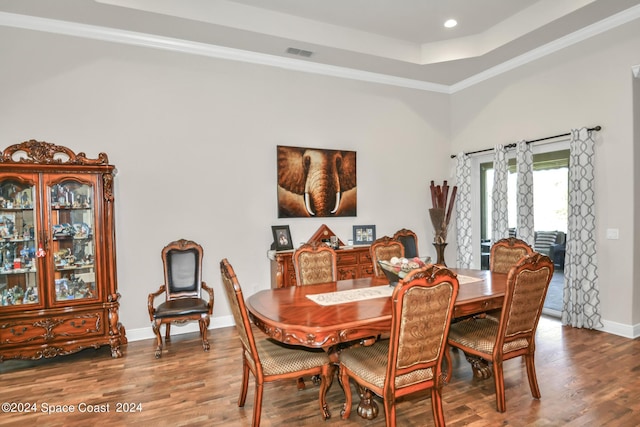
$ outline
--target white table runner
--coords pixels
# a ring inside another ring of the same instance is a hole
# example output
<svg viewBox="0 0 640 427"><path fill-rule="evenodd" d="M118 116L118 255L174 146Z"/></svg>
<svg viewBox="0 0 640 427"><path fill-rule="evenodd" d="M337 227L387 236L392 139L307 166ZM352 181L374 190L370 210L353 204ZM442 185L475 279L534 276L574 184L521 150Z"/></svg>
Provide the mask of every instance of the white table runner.
<svg viewBox="0 0 640 427"><path fill-rule="evenodd" d="M382 285L364 288L360 288L319 294L306 295L306 297L320 305L326 306L358 301L392 296L394 287Z"/></svg>
<svg viewBox="0 0 640 427"><path fill-rule="evenodd" d="M474 277L461 275L457 275L458 281L460 285L470 283L483 281L483 279L481 278Z"/></svg>
<svg viewBox="0 0 640 427"><path fill-rule="evenodd" d="M307 298L320 305L327 306L377 298L389 297L393 294L394 287L382 285L364 288L360 288L326 293L306 295ZM464 284L482 281L484 279L469 276L457 275L458 280L460 285Z"/></svg>

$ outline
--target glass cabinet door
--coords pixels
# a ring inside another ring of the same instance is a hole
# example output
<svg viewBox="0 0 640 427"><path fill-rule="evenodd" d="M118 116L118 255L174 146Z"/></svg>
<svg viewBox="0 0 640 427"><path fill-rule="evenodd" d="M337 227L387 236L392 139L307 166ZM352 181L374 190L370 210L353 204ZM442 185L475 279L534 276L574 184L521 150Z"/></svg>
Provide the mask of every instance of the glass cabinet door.
<svg viewBox="0 0 640 427"><path fill-rule="evenodd" d="M5 177L0 179L0 307L19 306L28 304L39 305L43 302L36 269L36 246L37 226L35 203L37 193L35 189L36 177L29 178L15 177Z"/></svg>
<svg viewBox="0 0 640 427"><path fill-rule="evenodd" d="M74 300L93 299L97 298L96 283L94 227L94 188L92 184L88 184L74 179L65 179L49 186L49 223L52 244L48 246L54 261L54 283L55 289L53 295L54 302Z"/></svg>

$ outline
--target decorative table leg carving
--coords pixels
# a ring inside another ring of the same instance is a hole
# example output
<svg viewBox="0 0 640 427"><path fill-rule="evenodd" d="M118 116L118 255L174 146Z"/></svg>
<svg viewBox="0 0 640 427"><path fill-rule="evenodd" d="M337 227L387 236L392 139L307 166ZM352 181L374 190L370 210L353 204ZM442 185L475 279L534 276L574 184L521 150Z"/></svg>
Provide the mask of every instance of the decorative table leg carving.
<svg viewBox="0 0 640 427"><path fill-rule="evenodd" d="M328 408L326 401L326 394L329 388L331 387L336 370L337 367L334 363L330 362L325 365L325 366L322 374L325 380L324 382L324 386L321 385L320 402L323 420L331 418L331 414Z"/></svg>
<svg viewBox="0 0 640 427"><path fill-rule="evenodd" d="M471 365L473 373L475 378L482 379L489 379L492 375L492 371L487 361L479 357L465 354L467 360Z"/></svg>

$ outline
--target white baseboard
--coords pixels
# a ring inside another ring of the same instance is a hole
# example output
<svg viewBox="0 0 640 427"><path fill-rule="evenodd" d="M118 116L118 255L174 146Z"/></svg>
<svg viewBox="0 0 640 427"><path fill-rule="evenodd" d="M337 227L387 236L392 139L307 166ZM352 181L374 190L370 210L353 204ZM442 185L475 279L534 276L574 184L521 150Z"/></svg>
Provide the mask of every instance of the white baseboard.
<svg viewBox="0 0 640 427"><path fill-rule="evenodd" d="M602 320L603 328L600 328L601 331L620 336L627 338L634 339L640 337L640 324L632 325L623 324L611 321L606 320Z"/></svg>
<svg viewBox="0 0 640 427"><path fill-rule="evenodd" d="M621 336L627 338L634 339L640 337L640 324L632 325L621 324L613 321L602 320L603 326L602 328L597 328L597 330L615 335ZM543 308L542 313L549 316L555 317L560 319L562 313L559 311L546 308Z"/></svg>
<svg viewBox="0 0 640 427"><path fill-rule="evenodd" d="M127 329L126 332L126 337L129 342L151 339L155 339L155 335L150 324L147 328ZM197 322L191 322L184 325L173 324L171 328L171 335L177 335L195 332L199 332L199 327ZM236 325L232 315L227 316L211 318L211 322L209 328L209 330L232 326Z"/></svg>

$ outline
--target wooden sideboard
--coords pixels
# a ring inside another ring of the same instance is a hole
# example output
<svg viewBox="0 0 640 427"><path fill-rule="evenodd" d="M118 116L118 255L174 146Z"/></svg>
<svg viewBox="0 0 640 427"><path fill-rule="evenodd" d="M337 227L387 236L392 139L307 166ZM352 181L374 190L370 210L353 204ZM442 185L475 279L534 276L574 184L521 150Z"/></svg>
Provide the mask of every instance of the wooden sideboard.
<svg viewBox="0 0 640 427"><path fill-rule="evenodd" d="M338 280L351 279L370 277L374 275L369 245L345 247L336 250L337 258ZM293 251L277 251L271 260L271 287L276 288L294 286L296 285L296 280L292 257Z"/></svg>

